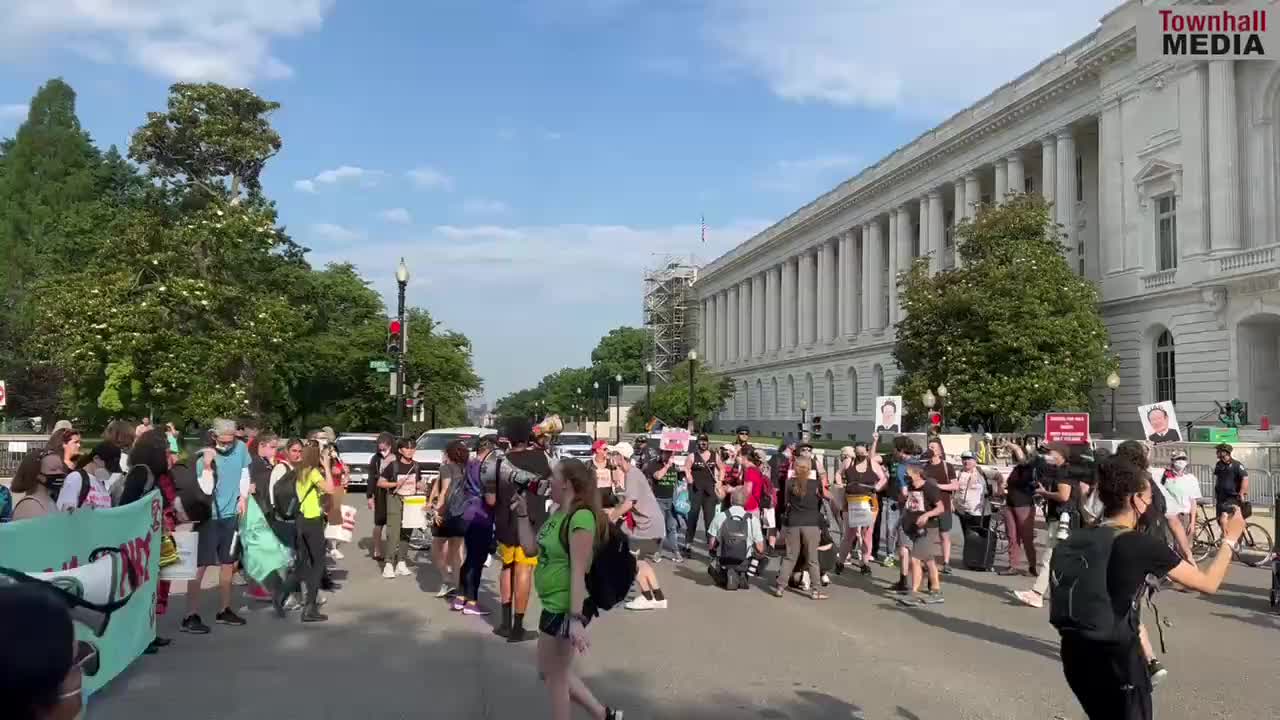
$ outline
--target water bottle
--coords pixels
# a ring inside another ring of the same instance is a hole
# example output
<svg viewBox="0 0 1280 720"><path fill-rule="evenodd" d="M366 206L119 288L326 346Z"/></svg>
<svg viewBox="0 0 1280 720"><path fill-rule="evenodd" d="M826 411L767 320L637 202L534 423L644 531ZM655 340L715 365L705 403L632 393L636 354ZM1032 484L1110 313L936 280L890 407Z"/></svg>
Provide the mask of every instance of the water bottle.
<svg viewBox="0 0 1280 720"><path fill-rule="evenodd" d="M1066 511L1060 512L1059 521L1059 525L1057 529L1056 536L1058 540L1064 540L1068 537L1068 533L1070 520L1070 513Z"/></svg>

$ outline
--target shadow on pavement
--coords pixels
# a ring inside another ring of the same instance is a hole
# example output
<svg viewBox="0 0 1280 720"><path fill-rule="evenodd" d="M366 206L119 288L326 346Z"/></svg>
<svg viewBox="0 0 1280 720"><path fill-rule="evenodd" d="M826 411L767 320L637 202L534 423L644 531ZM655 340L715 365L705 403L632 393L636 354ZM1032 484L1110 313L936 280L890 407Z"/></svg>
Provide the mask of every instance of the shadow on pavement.
<svg viewBox="0 0 1280 720"><path fill-rule="evenodd" d="M895 604L883 603L881 607L906 613L921 623L956 634L963 635L987 642L1040 655L1055 662L1059 662L1059 646L1057 642L1050 642L1013 631L953 616L937 614L928 607L920 608L903 608Z"/></svg>
<svg viewBox="0 0 1280 720"><path fill-rule="evenodd" d="M90 701L89 714L96 720L114 720L181 715L186 720L405 718L410 717L547 719L547 700L534 663L536 643L511 646L492 636L482 620L439 632L434 625L462 619L434 611L424 620L405 609L333 608L341 603L340 593L329 603L331 622L302 626L295 612L282 620L258 605L245 612L250 624L239 628L216 626L208 636L175 635L175 643L157 656L144 657ZM743 693L713 692L693 704L676 700L663 687L660 673L625 670L593 674L590 654L577 665L600 702L626 710L629 717L675 720L738 720L749 717L798 720L862 720L862 708L811 688L799 686L781 696L751 697L746 679ZM595 633L609 633L608 614L591 627ZM172 632L176 617L161 621Z"/></svg>

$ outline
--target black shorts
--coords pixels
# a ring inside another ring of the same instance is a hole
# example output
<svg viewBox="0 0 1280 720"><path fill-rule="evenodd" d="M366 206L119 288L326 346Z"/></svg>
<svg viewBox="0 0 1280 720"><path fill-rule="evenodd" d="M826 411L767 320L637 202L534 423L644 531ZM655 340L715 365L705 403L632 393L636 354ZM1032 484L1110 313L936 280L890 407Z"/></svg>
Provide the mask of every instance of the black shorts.
<svg viewBox="0 0 1280 720"><path fill-rule="evenodd" d="M565 639L569 638L569 617L567 613L555 613L544 610L540 614L539 628L540 632L547 636ZM591 618L584 618L583 623L585 628L589 623Z"/></svg>
<svg viewBox="0 0 1280 720"><path fill-rule="evenodd" d="M459 518L454 519L445 519L441 524L432 526L432 537L437 538L449 539L456 538L463 538L465 534L466 524Z"/></svg>
<svg viewBox="0 0 1280 720"><path fill-rule="evenodd" d="M1123 720L1149 720L1153 719L1152 688L1145 661L1142 657L1139 645L1135 639L1131 647L1103 650L1084 642L1063 642L1060 649L1065 678L1087 716L1092 719Z"/></svg>
<svg viewBox="0 0 1280 720"><path fill-rule="evenodd" d="M952 530L954 513L950 512L944 512L938 518L938 529L944 534L948 533Z"/></svg>
<svg viewBox="0 0 1280 720"><path fill-rule="evenodd" d="M375 487L373 491L372 497L374 501L374 525L377 527L385 527L387 523L387 490Z"/></svg>
<svg viewBox="0 0 1280 720"><path fill-rule="evenodd" d="M211 519L196 525L195 530L198 534L197 563L198 567L208 567L233 564L232 544L238 529L237 517Z"/></svg>
<svg viewBox="0 0 1280 720"><path fill-rule="evenodd" d="M658 552L663 541L659 539L643 539L629 538L629 544L630 550L633 556L640 557L648 557Z"/></svg>

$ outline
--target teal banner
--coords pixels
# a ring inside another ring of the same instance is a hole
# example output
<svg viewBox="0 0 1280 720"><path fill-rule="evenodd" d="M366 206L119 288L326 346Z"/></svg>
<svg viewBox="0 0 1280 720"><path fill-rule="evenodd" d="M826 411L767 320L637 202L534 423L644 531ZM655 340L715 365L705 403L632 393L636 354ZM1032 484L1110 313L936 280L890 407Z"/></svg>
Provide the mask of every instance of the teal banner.
<svg viewBox="0 0 1280 720"><path fill-rule="evenodd" d="M0 525L0 566L38 577L100 605L128 598L123 606L104 617L92 617L75 611L77 639L97 649L97 672L84 678L84 688L91 694L119 674L142 653L155 636L155 602L159 571L162 507L159 492L154 492L124 507L108 509L86 509ZM115 550L100 553L94 563L89 557L102 547ZM139 580L135 588L130 582L131 574Z"/></svg>

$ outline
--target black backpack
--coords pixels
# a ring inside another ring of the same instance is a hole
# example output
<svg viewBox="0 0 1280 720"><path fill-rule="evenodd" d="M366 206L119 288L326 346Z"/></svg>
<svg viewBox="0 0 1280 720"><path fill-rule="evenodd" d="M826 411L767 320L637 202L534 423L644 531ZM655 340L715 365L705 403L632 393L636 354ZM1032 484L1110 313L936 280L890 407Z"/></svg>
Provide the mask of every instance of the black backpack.
<svg viewBox="0 0 1280 720"><path fill-rule="evenodd" d="M748 549L750 544L747 539L748 522L746 516L738 517L728 514L722 524L718 535L719 549L719 559L722 565L737 565L746 561L749 553Z"/></svg>
<svg viewBox="0 0 1280 720"><path fill-rule="evenodd" d="M1108 568L1115 540L1125 529L1108 526L1078 529L1054 547L1050 568L1050 622L1062 636L1073 635L1096 643L1120 644L1132 639L1136 631L1132 610L1121 618L1115 614L1108 588Z"/></svg>
<svg viewBox="0 0 1280 720"><path fill-rule="evenodd" d="M629 538L617 525L609 524L604 541L596 542L592 562L585 580L589 603L584 604L584 614L590 617L601 611L607 611L624 601L635 580L637 572L636 558L630 551ZM563 546L569 553L568 531L570 519L566 518L561 526L560 537Z"/></svg>
<svg viewBox="0 0 1280 720"><path fill-rule="evenodd" d="M170 470L170 475L173 480L178 497L181 502L184 513L192 522L197 523L205 522L213 517L214 498L212 493L205 492L200 486L199 479L193 469L183 463L177 463ZM216 465L213 467L216 487Z"/></svg>
<svg viewBox="0 0 1280 720"><path fill-rule="evenodd" d="M295 469L291 468L272 487L272 498L273 514L278 521L290 522L296 520L299 511L301 500L297 494L296 484L297 474Z"/></svg>

